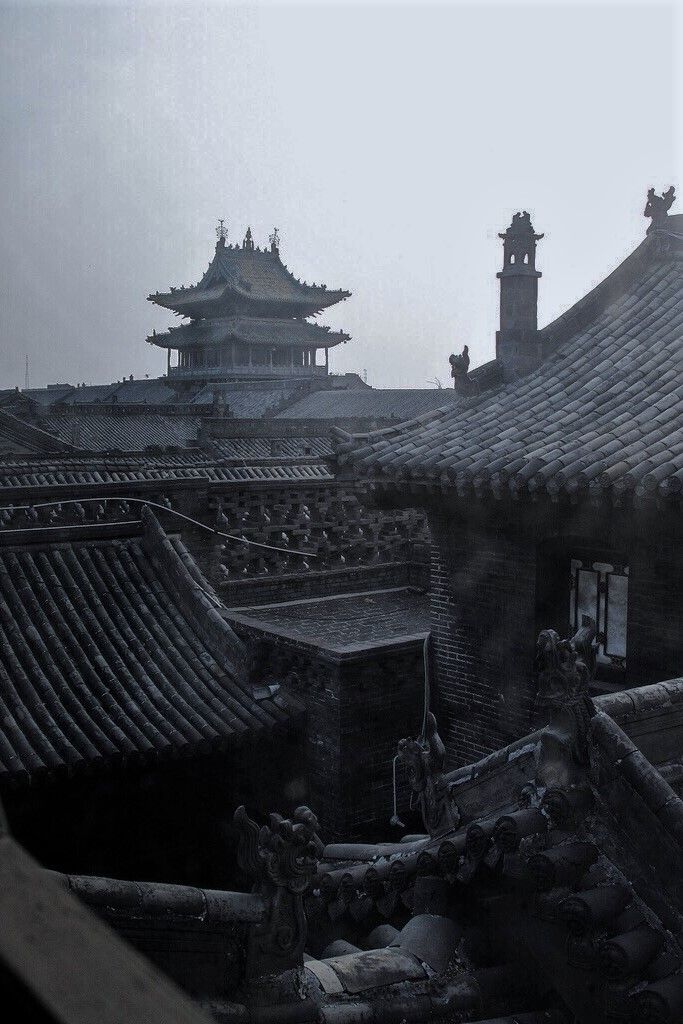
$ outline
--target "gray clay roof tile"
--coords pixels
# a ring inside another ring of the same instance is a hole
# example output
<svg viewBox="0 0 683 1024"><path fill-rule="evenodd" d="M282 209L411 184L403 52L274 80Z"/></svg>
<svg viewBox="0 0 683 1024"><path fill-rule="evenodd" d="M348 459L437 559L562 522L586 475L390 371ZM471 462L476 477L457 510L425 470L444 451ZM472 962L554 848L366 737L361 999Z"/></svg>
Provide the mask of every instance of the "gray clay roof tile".
<svg viewBox="0 0 683 1024"><path fill-rule="evenodd" d="M150 516L143 535L112 541L72 543L0 550L0 712L5 726L0 732L0 777L24 780L65 767L96 767L133 757L151 757L215 748L236 742L242 734L276 727L291 715L288 702L255 701L244 676L244 654L240 642L217 610L209 584L188 569L188 556L179 541L168 538Z"/></svg>
<svg viewBox="0 0 683 1024"><path fill-rule="evenodd" d="M632 486L646 476L648 489L671 494L668 474L678 467L683 456L683 437L677 428L683 413L683 262L683 218L669 218L678 234L676 246L663 258L652 235L613 274L570 312L539 333L557 345L537 371L476 402L466 398L406 423L392 431L353 436L338 431L338 465L387 483L399 476L433 484L455 483L461 491L476 482L478 490L488 481L499 495L501 484L513 489L577 490L599 477L602 487Z"/></svg>

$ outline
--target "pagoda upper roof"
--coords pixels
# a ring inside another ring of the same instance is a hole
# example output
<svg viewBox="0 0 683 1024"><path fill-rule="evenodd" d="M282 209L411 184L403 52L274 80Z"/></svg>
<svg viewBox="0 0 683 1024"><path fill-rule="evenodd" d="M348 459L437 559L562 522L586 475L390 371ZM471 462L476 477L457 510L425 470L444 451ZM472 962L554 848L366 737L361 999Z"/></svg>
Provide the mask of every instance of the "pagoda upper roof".
<svg viewBox="0 0 683 1024"><path fill-rule="evenodd" d="M199 345L217 345L234 340L248 344L267 345L275 347L300 346L304 347L329 348L349 340L350 336L341 331L332 332L329 327L296 319L236 316L201 320L171 328L166 332L148 336L147 341L162 348L183 349Z"/></svg>
<svg viewBox="0 0 683 1024"><path fill-rule="evenodd" d="M405 487L408 481L436 489L455 490L462 496L537 493L574 495L583 492L615 498L628 491L645 496L679 496L683 487L683 433L680 428L683 400L681 385L681 327L683 323L683 216L669 216L614 272L563 315L539 332L539 340L547 342L552 353L533 374L505 386L486 401L465 399L395 427L363 435L339 434L338 463L379 483Z"/></svg>
<svg viewBox="0 0 683 1024"><path fill-rule="evenodd" d="M213 260L198 284L188 287L173 288L168 292L149 295L148 300L183 315L196 318L222 316L241 312L257 316L305 316L312 315L348 297L352 293L342 290L328 290L325 285L311 284L297 280L282 262L277 247L263 250L249 246L226 245L223 239L219 239Z"/></svg>

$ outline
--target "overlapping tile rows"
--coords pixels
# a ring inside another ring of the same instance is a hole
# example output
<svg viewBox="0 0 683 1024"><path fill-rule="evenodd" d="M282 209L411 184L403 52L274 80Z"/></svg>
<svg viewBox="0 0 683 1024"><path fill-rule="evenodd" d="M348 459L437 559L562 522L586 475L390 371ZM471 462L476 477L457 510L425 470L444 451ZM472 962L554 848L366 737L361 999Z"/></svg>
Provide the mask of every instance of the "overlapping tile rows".
<svg viewBox="0 0 683 1024"><path fill-rule="evenodd" d="M32 453L64 452L69 450L71 446L66 442L39 427L26 422L7 412L0 410L0 453L13 453L17 452Z"/></svg>
<svg viewBox="0 0 683 1024"><path fill-rule="evenodd" d="M233 303L249 306L263 304L285 308L290 307L297 312L314 313L347 298L350 292L328 289L324 285L310 284L298 280L281 261L278 252L237 246L216 246L216 253L206 272L197 284L189 287L176 287L165 293L158 293L148 296L149 300L159 305L193 315L204 308L211 311L207 315L216 315L221 305Z"/></svg>
<svg viewBox="0 0 683 1024"><path fill-rule="evenodd" d="M297 319L264 318L233 316L195 321L170 328L168 332L153 334L146 339L149 343L162 347L170 346L179 349L199 344L206 345L218 345L231 340L252 344L281 347L295 345L321 347L333 347L348 340L350 336L341 331L332 332L330 327Z"/></svg>
<svg viewBox="0 0 683 1024"><path fill-rule="evenodd" d="M0 735L0 777L27 780L45 772L91 768L125 760L203 752L234 743L247 734L273 729L289 717L290 707L282 696L256 701L245 679L243 647L218 611L220 604L179 540L167 538L153 516L147 514L143 535L115 541L0 549L0 704L3 726Z"/></svg>
<svg viewBox="0 0 683 1024"><path fill-rule="evenodd" d="M369 418L402 420L439 408L452 408L461 401L461 395L450 389L381 389L359 388L350 390L319 390L307 395L277 414L275 418L324 420L350 418Z"/></svg>
<svg viewBox="0 0 683 1024"><path fill-rule="evenodd" d="M332 444L330 439L326 437L241 437L219 438L212 440L211 447L220 457L231 460L240 459L266 459L270 458L287 459L306 457L326 457L332 454Z"/></svg>
<svg viewBox="0 0 683 1024"><path fill-rule="evenodd" d="M328 481L333 479L331 471L323 464L308 464L304 463L269 466L240 466L226 467L213 465L141 469L136 470L99 468L88 470L68 471L52 468L42 471L28 473L6 472L0 476L0 487L65 487L114 484L175 483L193 481L215 484L238 482L317 481Z"/></svg>
<svg viewBox="0 0 683 1024"><path fill-rule="evenodd" d="M617 498L629 493L678 497L683 489L683 388L681 384L683 365L683 236L668 232L666 254L656 233L647 238L627 268L630 277L618 295L607 293L608 305L599 307L604 294L598 285L596 301L579 303L583 326L567 336L534 374L506 386L485 402L466 399L455 407L444 407L396 427L354 436L337 431L338 463L380 481L415 481L467 493L507 494L536 493L576 495L587 490Z"/></svg>
<svg viewBox="0 0 683 1024"><path fill-rule="evenodd" d="M41 423L43 429L63 441L83 450L98 451L118 450L123 451L143 451L150 447L184 447L196 443L201 423L198 416L168 416L139 413L123 415L106 412L88 414L59 414L47 416Z"/></svg>
<svg viewBox="0 0 683 1024"><path fill-rule="evenodd" d="M226 413L233 418L260 418L273 412L295 399L300 391L301 384L280 381L242 383L234 382L227 384L209 384L201 388L191 402L192 406L214 405L218 397L223 404Z"/></svg>

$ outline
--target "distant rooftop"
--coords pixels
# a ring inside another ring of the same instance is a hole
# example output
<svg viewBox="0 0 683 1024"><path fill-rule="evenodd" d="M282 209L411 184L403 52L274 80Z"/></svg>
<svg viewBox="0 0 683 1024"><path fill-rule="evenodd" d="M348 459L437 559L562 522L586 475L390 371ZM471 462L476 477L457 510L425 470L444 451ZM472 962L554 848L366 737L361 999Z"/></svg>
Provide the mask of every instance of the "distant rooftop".
<svg viewBox="0 0 683 1024"><path fill-rule="evenodd" d="M241 245L227 245L224 237L219 237L213 259L199 282L188 287L171 288L168 292L157 292L148 296L149 301L191 318L226 316L241 313L251 316L264 316L305 317L316 313L350 296L349 291L328 289L326 285L299 281L281 261L278 246L271 242L270 249L255 247L249 228Z"/></svg>

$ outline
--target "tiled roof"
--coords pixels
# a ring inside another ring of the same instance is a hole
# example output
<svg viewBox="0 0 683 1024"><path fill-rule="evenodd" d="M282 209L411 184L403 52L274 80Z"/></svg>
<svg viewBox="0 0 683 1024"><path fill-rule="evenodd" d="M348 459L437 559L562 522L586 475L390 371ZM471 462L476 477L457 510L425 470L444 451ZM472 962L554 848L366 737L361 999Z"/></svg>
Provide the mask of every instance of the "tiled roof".
<svg viewBox="0 0 683 1024"><path fill-rule="evenodd" d="M257 465L238 467L215 467L212 471L212 477L218 482L314 482L329 481L333 479L333 474L326 464L300 464L286 463L279 465L261 466Z"/></svg>
<svg viewBox="0 0 683 1024"><path fill-rule="evenodd" d="M197 416L167 416L149 413L125 413L96 412L80 414L62 414L50 415L41 421L43 428L78 449L94 451L142 451L151 447L185 447L196 442L201 422Z"/></svg>
<svg viewBox="0 0 683 1024"><path fill-rule="evenodd" d="M311 644L339 652L352 652L362 648L415 639L428 634L430 626L429 598L414 589L404 587L382 590L240 608L231 612L232 620L243 625L255 625L300 643Z"/></svg>
<svg viewBox="0 0 683 1024"><path fill-rule="evenodd" d="M176 466L159 466L132 468L125 466L118 468L115 464L82 466L36 465L26 468L14 465L0 468L0 490L7 488L49 488L55 490L55 499L60 497L59 488L64 488L65 496L73 496L73 488L116 486L125 484L144 485L157 485L192 482L212 484L251 482L260 483L327 481L334 479L331 470L323 463L282 462L274 458L275 465L252 465L224 466L219 464L201 463Z"/></svg>
<svg viewBox="0 0 683 1024"><path fill-rule="evenodd" d="M246 734L271 729L287 719L290 709L284 697L256 701L245 678L245 651L220 614L220 604L180 541L167 537L154 518L147 513L143 536L114 541L0 549L0 700L4 727L0 733L0 777L24 779L63 768L75 769L134 759L205 751L234 743Z"/></svg>
<svg viewBox="0 0 683 1024"><path fill-rule="evenodd" d="M171 328L166 332L149 336L146 341L164 348L182 349L196 345L214 345L234 340L248 344L267 345L278 347L283 346L333 347L351 338L342 331L332 332L327 326L296 319L232 316L196 321Z"/></svg>
<svg viewBox="0 0 683 1024"><path fill-rule="evenodd" d="M683 368L683 217L670 217L670 230L651 233L616 273L545 331L558 340L558 347L535 372L477 403L467 399L396 427L354 437L339 433L339 463L379 481L409 480L469 492L500 494L520 491L575 494L585 490L615 495L631 491L643 494L679 495L683 487L683 390L681 383Z"/></svg>
<svg viewBox="0 0 683 1024"><path fill-rule="evenodd" d="M217 393L219 394L229 415L236 418L260 418L289 402L299 394L302 386L301 382L251 382L223 384L207 384L192 398L191 406L205 406L213 404Z"/></svg>
<svg viewBox="0 0 683 1024"><path fill-rule="evenodd" d="M209 267L199 283L188 288L177 288L167 293L158 293L148 296L149 300L161 306L192 315L217 315L221 309L233 308L265 311L269 308L287 308L299 313L307 309L312 313L328 307L348 297L350 293L343 290L328 290L325 286L308 284L295 278L281 261L278 252L244 249L238 246L219 246Z"/></svg>
<svg viewBox="0 0 683 1024"><path fill-rule="evenodd" d="M343 391L321 390L307 395L277 414L276 418L289 419L332 419L355 418L389 419L400 421L427 411L443 407L452 407L462 400L461 395L453 389L359 389Z"/></svg>
<svg viewBox="0 0 683 1024"><path fill-rule="evenodd" d="M159 405L174 401L176 397L175 391L169 387L163 378L150 379L126 380L108 385L88 385L73 390L61 399L62 405L71 406L96 404L145 405Z"/></svg>
<svg viewBox="0 0 683 1024"><path fill-rule="evenodd" d="M112 396L115 392L119 385L119 381L108 384L104 384L86 385L72 390L67 395L60 399L60 404L72 405L97 404L104 402L111 401Z"/></svg>
<svg viewBox="0 0 683 1024"><path fill-rule="evenodd" d="M9 413L0 410L0 452L3 456L13 454L62 452L71 450L71 445L53 436L49 433L16 417Z"/></svg>
<svg viewBox="0 0 683 1024"><path fill-rule="evenodd" d="M38 405L48 407L59 401L61 401L73 391L76 390L72 385L68 384L62 385L54 385L44 388L24 390L20 393Z"/></svg>
<svg viewBox="0 0 683 1024"><path fill-rule="evenodd" d="M218 438L211 441L211 448L221 459L232 460L257 460L277 458L286 459L299 459L303 457L325 457L332 454L332 443L328 437L297 437L291 438L274 436L272 437L240 437Z"/></svg>

